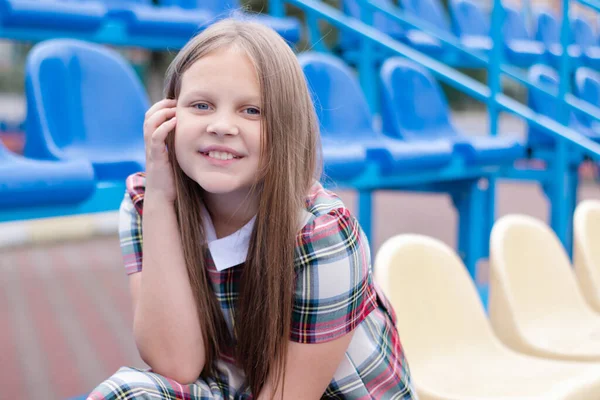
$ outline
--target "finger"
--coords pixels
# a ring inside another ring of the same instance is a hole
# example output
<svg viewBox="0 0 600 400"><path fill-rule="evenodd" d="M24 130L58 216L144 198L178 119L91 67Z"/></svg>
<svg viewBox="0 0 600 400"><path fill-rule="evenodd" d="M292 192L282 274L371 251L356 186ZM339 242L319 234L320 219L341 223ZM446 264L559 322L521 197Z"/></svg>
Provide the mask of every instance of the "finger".
<svg viewBox="0 0 600 400"><path fill-rule="evenodd" d="M156 129L163 123L174 116L176 112L176 108L164 108L154 113L150 118L145 121L144 128L144 132L146 136L151 136Z"/></svg>
<svg viewBox="0 0 600 400"><path fill-rule="evenodd" d="M165 141L168 134L175 128L176 124L176 116L163 123L152 135L150 146L151 153L154 155L162 154L165 149Z"/></svg>
<svg viewBox="0 0 600 400"><path fill-rule="evenodd" d="M145 117L146 119L152 115L161 108L172 107L176 104L176 100L174 99L162 99L162 100L156 103L150 108L146 111Z"/></svg>

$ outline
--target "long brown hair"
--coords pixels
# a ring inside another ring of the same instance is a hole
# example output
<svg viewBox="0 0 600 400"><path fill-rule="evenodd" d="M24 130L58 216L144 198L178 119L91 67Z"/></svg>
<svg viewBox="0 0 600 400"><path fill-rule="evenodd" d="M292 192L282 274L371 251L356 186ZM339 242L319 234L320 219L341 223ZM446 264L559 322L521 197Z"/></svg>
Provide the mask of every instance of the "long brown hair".
<svg viewBox="0 0 600 400"><path fill-rule="evenodd" d="M229 46L235 46L244 51L253 63L259 78L262 105L261 168L256 190L260 197L257 216L250 242L247 260L242 273L238 300L234 316L237 361L243 369L254 396L258 395L272 372L276 385L285 374L286 356L291 324L294 287L294 253L299 224L299 218L307 194L319 172L319 140L317 119L303 73L293 52L286 42L273 30L253 22L226 19L210 26L186 45L172 62L167 72L165 92L167 98L178 99L181 87L182 75L197 60L215 50ZM177 196L176 207L183 249L191 286L195 297L205 345L206 363L203 373L214 373L214 364L227 342L229 336L221 310L209 283L204 259L206 248L198 204L202 201L202 188L182 171L172 150L169 155L175 179ZM167 148L174 148L174 132L167 137Z"/></svg>

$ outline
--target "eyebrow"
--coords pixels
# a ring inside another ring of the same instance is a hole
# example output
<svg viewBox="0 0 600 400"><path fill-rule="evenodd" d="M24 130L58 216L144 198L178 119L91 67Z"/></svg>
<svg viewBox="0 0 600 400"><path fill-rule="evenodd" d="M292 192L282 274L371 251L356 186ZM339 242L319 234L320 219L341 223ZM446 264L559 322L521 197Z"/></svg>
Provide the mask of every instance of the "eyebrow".
<svg viewBox="0 0 600 400"><path fill-rule="evenodd" d="M200 89L196 89L188 92L185 92L180 95L180 98L187 99L196 97L200 97L208 99L214 98L206 91ZM241 103L248 104L260 104L261 100L260 96L250 95L246 96L240 96L239 99Z"/></svg>

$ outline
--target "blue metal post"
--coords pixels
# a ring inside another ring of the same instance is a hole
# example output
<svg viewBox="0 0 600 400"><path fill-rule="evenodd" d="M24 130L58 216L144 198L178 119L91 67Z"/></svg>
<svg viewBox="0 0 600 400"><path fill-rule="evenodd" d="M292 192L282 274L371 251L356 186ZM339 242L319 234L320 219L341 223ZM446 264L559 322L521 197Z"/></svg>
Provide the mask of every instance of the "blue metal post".
<svg viewBox="0 0 600 400"><path fill-rule="evenodd" d="M306 18L306 22L308 29L308 33L310 46L312 50L320 52L326 52L327 50L322 39L322 36L319 29L318 22L319 22L317 17L313 11L308 10L305 12Z"/></svg>
<svg viewBox="0 0 600 400"><path fill-rule="evenodd" d="M482 256L482 243L480 233L484 231L485 218L481 215L485 211L483 207L484 203L483 193L478 184L479 179L475 179L466 182L452 195L453 201L458 213L458 241L457 245L459 254L463 260L468 271L475 283L477 280L477 262Z"/></svg>
<svg viewBox="0 0 600 400"><path fill-rule="evenodd" d="M566 141L561 139L556 139L556 153L553 166L554 176L550 183L551 187L550 194L551 210L551 225L560 240L566 248L569 248L567 234L568 230L568 226L572 216L569 216L569 205L573 200L569 199L571 191L567 187L569 157L568 156L568 146ZM569 11L569 0L564 0L562 3L562 18L561 35L562 55L560 69L559 93L558 94L559 103L557 121L566 126L568 125L568 108L564 101L566 93L569 91L569 83L570 71L568 47L570 34Z"/></svg>
<svg viewBox="0 0 600 400"><path fill-rule="evenodd" d="M487 103L490 125L490 132L492 136L496 136L498 127L498 108L496 99L496 95L501 91L501 71L500 67L502 62L502 52L503 42L501 36L502 32L503 14L503 9L501 4L501 0L494 0L491 22L491 33L493 44L492 51L490 55L490 62L488 66L488 82L490 89L490 98Z"/></svg>
<svg viewBox="0 0 600 400"><path fill-rule="evenodd" d="M360 43L361 48L358 67L360 80L362 88L370 108L372 112L375 112L376 106L376 70L374 60L374 46L371 40L363 37ZM362 228L370 243L373 243L372 232L372 191L359 191L359 220ZM363 0L359 0L361 12L361 21L368 25L372 25L373 17L373 9Z"/></svg>
<svg viewBox="0 0 600 400"><path fill-rule="evenodd" d="M499 112L496 97L498 93L502 93L501 77L501 65L503 61L503 42L501 37L502 33L502 26L504 18L501 0L495 0L493 6L491 21L491 34L493 45L490 57L490 62L488 66L488 84L490 88L490 98L487 102L487 106L489 119L490 133L493 136L497 136L498 132ZM496 192L496 178L491 176L488 180L488 187L484 195L485 203L484 217L485 219L483 232L481 240L483 240L482 252L482 256L489 256L489 239L495 220L496 210L495 206Z"/></svg>
<svg viewBox="0 0 600 400"><path fill-rule="evenodd" d="M377 95L377 89L375 57L375 51L373 42L364 36L360 42L361 48L358 65L359 75L362 88L370 108L372 112L376 113ZM370 26L373 24L373 8L364 0L359 0L361 15L361 21Z"/></svg>
<svg viewBox="0 0 600 400"><path fill-rule="evenodd" d="M269 0L269 12L272 16L277 17L279 18L284 17L285 13L284 6L284 0Z"/></svg>
<svg viewBox="0 0 600 400"><path fill-rule="evenodd" d="M359 200L358 198L359 206L358 218L362 229L370 243L373 244L372 227L372 191L365 190L361 190L359 193Z"/></svg>

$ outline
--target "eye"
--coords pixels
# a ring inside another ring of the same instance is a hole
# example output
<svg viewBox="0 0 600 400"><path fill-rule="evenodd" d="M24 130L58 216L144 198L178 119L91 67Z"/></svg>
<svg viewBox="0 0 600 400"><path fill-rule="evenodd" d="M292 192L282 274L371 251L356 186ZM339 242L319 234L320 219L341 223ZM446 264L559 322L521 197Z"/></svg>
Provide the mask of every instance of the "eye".
<svg viewBox="0 0 600 400"><path fill-rule="evenodd" d="M209 104L205 103L196 103L198 104L194 104L193 107L199 110L209 110L210 108Z"/></svg>
<svg viewBox="0 0 600 400"><path fill-rule="evenodd" d="M249 107L244 110L250 115L260 115L261 113L259 109L254 107Z"/></svg>

